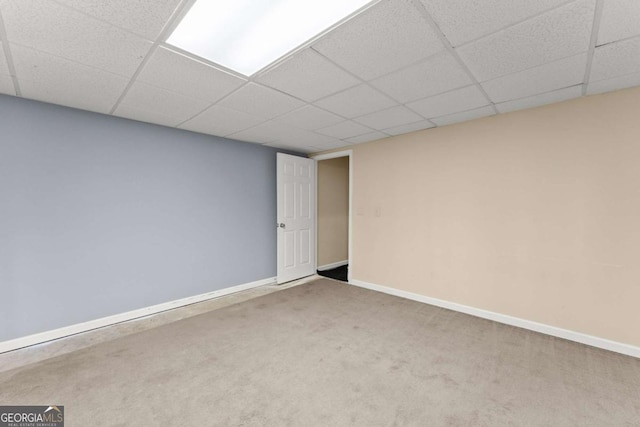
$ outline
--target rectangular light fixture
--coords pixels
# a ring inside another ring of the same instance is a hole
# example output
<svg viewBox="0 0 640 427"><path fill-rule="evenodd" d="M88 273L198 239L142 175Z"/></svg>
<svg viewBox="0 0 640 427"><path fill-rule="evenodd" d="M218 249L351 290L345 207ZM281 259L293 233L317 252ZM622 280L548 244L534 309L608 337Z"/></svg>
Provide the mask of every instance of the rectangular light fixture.
<svg viewBox="0 0 640 427"><path fill-rule="evenodd" d="M167 40L167 43L200 57L245 75L250 76L326 30L368 4L372 0L197 0Z"/></svg>

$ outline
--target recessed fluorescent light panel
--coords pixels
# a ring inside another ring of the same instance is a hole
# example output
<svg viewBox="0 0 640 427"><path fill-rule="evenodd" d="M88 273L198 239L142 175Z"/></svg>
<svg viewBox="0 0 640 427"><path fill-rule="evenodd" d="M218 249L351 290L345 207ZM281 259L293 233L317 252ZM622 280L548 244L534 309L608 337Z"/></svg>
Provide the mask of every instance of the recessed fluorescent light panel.
<svg viewBox="0 0 640 427"><path fill-rule="evenodd" d="M197 0L168 39L167 43L247 76L250 76L321 33L368 4L372 0Z"/></svg>

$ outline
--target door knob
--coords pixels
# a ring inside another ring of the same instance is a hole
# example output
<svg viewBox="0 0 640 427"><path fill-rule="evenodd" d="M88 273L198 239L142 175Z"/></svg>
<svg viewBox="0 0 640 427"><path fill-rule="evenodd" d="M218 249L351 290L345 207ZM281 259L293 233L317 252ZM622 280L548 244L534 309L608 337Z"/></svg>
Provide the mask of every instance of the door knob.
<svg viewBox="0 0 640 427"><path fill-rule="evenodd" d="M280 223L276 225L278 226L277 227L281 228L285 228L285 224L284 223Z"/></svg>

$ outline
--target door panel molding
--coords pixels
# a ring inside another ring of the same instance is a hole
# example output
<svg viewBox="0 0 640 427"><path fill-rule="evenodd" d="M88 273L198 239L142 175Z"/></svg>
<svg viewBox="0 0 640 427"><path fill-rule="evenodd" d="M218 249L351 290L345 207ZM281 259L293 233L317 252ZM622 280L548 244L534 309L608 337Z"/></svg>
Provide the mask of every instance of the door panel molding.
<svg viewBox="0 0 640 427"><path fill-rule="evenodd" d="M282 153L277 153L277 279L280 284L315 274L316 270L316 164L314 160Z"/></svg>

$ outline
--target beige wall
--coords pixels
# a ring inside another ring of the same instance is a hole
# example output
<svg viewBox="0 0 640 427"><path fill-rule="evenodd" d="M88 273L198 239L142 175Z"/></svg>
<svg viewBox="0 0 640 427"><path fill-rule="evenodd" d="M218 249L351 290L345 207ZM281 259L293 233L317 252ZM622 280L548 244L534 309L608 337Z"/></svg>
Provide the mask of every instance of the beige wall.
<svg viewBox="0 0 640 427"><path fill-rule="evenodd" d="M349 157L344 157L318 161L318 266L348 260L348 226L349 190Z"/></svg>
<svg viewBox="0 0 640 427"><path fill-rule="evenodd" d="M640 347L640 88L636 88L399 136L354 147L353 278L513 316L633 345Z"/></svg>

